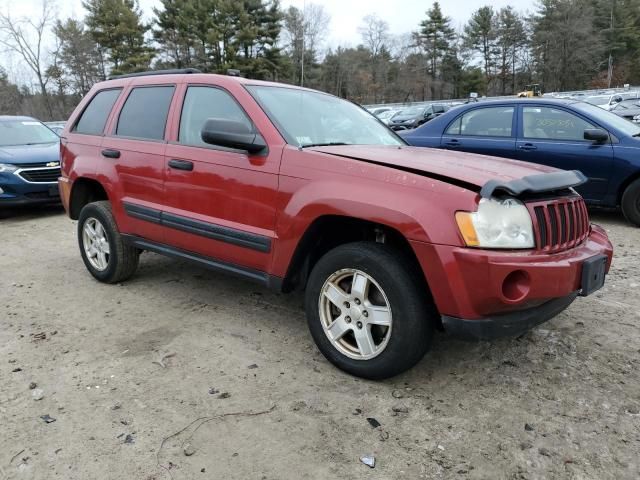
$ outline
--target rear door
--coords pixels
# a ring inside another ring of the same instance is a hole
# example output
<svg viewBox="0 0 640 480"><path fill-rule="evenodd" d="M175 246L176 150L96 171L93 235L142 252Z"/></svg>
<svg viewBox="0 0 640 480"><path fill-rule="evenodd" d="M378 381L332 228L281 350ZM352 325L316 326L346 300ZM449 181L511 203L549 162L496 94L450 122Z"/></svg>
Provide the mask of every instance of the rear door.
<svg viewBox="0 0 640 480"><path fill-rule="evenodd" d="M168 114L176 85L145 85L131 87L127 92L118 115L113 119L110 128L110 135L105 136L101 147L103 182L108 182L117 177L117 182L111 187L116 196L112 201L119 227L122 232L160 242L164 241L163 229L160 225L160 218L164 202L164 156L166 147L165 134Z"/></svg>
<svg viewBox="0 0 640 480"><path fill-rule="evenodd" d="M565 170L579 170L589 178L588 182L576 189L588 200L599 201L607 192L609 179L613 166L613 148L611 142L595 143L584 139L584 129L600 128L599 126L579 115L561 107L553 106L522 104L519 113L521 119L517 142L517 158L521 160L550 166Z"/></svg>
<svg viewBox="0 0 640 480"><path fill-rule="evenodd" d="M441 140L441 148L509 158L514 158L515 153L516 105L505 105L503 106L489 106L473 108L462 113L447 126Z"/></svg>
<svg viewBox="0 0 640 480"><path fill-rule="evenodd" d="M167 146L165 165L165 189L166 207L162 223L167 226L167 243L175 247L238 266L262 272L268 271L275 232L278 178L281 150L274 148L257 155L251 155L244 151L210 145L201 140L202 127L208 118L232 119L252 125L251 120L237 100L226 90L217 86L192 84L182 86L184 100L181 111L177 112L176 117L179 123L175 137Z"/></svg>

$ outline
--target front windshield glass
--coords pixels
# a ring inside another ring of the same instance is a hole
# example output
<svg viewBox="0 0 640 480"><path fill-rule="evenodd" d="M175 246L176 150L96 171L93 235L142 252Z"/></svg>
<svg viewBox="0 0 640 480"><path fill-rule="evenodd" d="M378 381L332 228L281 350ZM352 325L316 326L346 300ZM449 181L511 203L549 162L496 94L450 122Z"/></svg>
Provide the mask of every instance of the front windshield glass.
<svg viewBox="0 0 640 480"><path fill-rule="evenodd" d="M316 145L349 144L372 145L404 145L403 141L373 116L361 108L345 100L323 93L283 87L259 86L249 86L248 89L260 104L289 143L301 147Z"/></svg>
<svg viewBox="0 0 640 480"><path fill-rule="evenodd" d="M591 96L593 97L588 97L584 98L584 101L589 103L593 105L604 105L608 104L610 100L610 96Z"/></svg>
<svg viewBox="0 0 640 480"><path fill-rule="evenodd" d="M572 105L573 106L580 111L591 116L596 122L600 123L605 127L611 127L621 132L625 135L632 136L640 136L640 126L637 125L611 112L585 102L579 102Z"/></svg>
<svg viewBox="0 0 640 480"><path fill-rule="evenodd" d="M38 121L32 120L2 120L0 123L0 146L30 145L52 143L59 141L59 137L55 133Z"/></svg>

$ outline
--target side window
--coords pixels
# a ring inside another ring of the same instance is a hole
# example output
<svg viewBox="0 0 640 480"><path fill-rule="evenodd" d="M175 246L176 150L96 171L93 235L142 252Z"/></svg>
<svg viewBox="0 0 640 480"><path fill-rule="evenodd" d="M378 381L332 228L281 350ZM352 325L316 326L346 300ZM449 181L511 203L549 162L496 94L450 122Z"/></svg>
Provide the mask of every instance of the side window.
<svg viewBox="0 0 640 480"><path fill-rule="evenodd" d="M459 135L476 136L507 137L511 137L512 133L512 124L515 107L488 107L484 108L476 108L462 115Z"/></svg>
<svg viewBox="0 0 640 480"><path fill-rule="evenodd" d="M81 115L74 128L73 131L77 133L93 135L102 135L104 130L107 119L122 89L111 89L98 92L91 100Z"/></svg>
<svg viewBox="0 0 640 480"><path fill-rule="evenodd" d="M186 93L181 116L178 142L182 144L194 146L208 146L201 138L201 131L206 121L210 118L217 118L235 120L246 124L252 129L252 123L238 104L229 93L219 88L202 86L189 86Z"/></svg>
<svg viewBox="0 0 640 480"><path fill-rule="evenodd" d="M566 111L548 107L523 107L523 134L524 138L533 139L544 139L578 141L584 141L584 129L596 128L591 124L579 117Z"/></svg>
<svg viewBox="0 0 640 480"><path fill-rule="evenodd" d="M165 128L169 109L175 86L156 86L154 87L138 87L133 89L129 95L120 113L116 130L116 135L136 138L158 140L164 139Z"/></svg>
<svg viewBox="0 0 640 480"><path fill-rule="evenodd" d="M447 135L460 135L462 116L459 116L455 121L450 124L445 133Z"/></svg>

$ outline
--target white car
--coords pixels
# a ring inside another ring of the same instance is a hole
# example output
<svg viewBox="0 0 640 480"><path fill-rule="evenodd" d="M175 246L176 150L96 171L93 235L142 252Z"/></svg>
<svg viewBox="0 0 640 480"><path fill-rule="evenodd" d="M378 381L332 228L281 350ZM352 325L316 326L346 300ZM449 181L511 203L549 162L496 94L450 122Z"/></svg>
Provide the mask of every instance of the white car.
<svg viewBox="0 0 640 480"><path fill-rule="evenodd" d="M394 116L400 111L398 110L391 109L385 111L378 114L376 114L377 118L382 121L385 125L389 125L389 123L393 116Z"/></svg>
<svg viewBox="0 0 640 480"><path fill-rule="evenodd" d="M610 94L606 94L590 96L581 99L591 104L595 105L608 111L612 109L617 104L624 100L638 98L639 92L634 91L632 92L627 92Z"/></svg>

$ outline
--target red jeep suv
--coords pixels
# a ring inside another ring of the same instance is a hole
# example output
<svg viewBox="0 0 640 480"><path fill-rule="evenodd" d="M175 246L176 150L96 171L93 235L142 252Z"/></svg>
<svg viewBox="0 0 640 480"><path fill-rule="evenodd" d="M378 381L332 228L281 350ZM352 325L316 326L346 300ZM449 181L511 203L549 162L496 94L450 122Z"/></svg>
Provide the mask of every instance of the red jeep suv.
<svg viewBox="0 0 640 480"><path fill-rule="evenodd" d="M68 216L78 220L78 242L85 266L96 279L109 283L124 281L135 272L141 251L152 251L243 277L281 291L305 289L308 324L315 342L327 359L351 374L376 379L392 376L413 366L426 352L436 327L469 338L487 339L502 335L516 335L560 313L580 295L588 295L602 286L612 258L612 247L603 229L591 224L582 198L572 189L586 180L581 173L491 157L411 147L361 107L330 95L292 86L182 70L126 75L95 85L76 109L62 134L62 175L58 183Z"/></svg>

